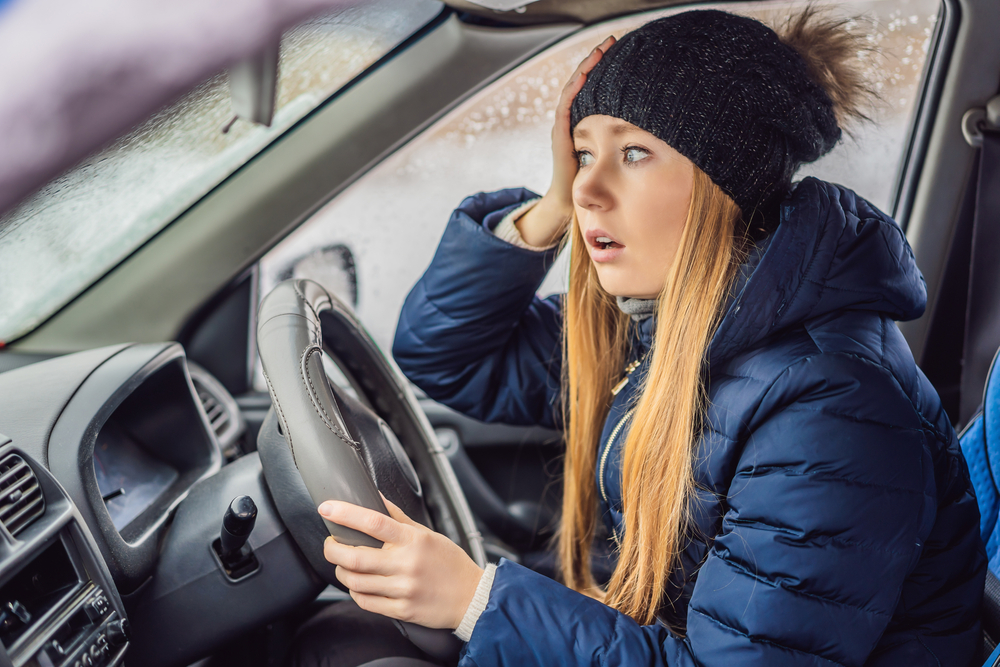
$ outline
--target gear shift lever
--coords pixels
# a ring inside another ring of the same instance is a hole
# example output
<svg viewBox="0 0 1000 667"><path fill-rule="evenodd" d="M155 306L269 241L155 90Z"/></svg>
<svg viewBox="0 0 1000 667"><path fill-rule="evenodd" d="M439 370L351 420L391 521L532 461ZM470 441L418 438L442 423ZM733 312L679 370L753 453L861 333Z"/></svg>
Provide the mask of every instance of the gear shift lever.
<svg viewBox="0 0 1000 667"><path fill-rule="evenodd" d="M243 495L235 498L227 509L223 519L220 537L221 541L220 556L225 564L229 562L240 557L240 553L254 527L258 509L250 496Z"/></svg>
<svg viewBox="0 0 1000 667"><path fill-rule="evenodd" d="M259 568L259 564L251 549L245 545L254 527L257 515L257 508L253 500L245 495L234 498L225 512L219 537L212 546L218 557L219 564L229 579L235 581L252 573Z"/></svg>

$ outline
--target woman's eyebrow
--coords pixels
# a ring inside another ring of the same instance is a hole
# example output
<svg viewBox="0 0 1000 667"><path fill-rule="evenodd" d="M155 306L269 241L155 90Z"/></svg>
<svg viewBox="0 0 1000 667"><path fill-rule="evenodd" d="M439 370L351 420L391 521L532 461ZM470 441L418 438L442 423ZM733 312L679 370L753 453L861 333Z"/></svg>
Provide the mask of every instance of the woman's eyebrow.
<svg viewBox="0 0 1000 667"><path fill-rule="evenodd" d="M616 136L624 134L633 133L642 130L626 122L618 122L611 125L609 129L612 134ZM590 133L584 128L577 126L574 130L573 135L573 139L584 139L589 137Z"/></svg>

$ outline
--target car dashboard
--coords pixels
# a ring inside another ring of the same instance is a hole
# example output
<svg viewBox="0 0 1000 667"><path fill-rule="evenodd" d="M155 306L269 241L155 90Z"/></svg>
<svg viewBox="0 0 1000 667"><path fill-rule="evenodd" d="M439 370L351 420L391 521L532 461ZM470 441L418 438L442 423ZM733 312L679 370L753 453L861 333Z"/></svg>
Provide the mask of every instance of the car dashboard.
<svg viewBox="0 0 1000 667"><path fill-rule="evenodd" d="M103 667L127 662L147 666L185 664L273 613L314 597L322 585L303 563L271 502L256 453L224 466L223 450L242 430L238 408L214 377L187 360L180 344L121 345L59 357L0 374L0 496L0 667ZM258 523L248 543L266 577L254 572L238 583L224 570L210 544L218 537L223 513L234 496L249 493L259 507Z"/></svg>

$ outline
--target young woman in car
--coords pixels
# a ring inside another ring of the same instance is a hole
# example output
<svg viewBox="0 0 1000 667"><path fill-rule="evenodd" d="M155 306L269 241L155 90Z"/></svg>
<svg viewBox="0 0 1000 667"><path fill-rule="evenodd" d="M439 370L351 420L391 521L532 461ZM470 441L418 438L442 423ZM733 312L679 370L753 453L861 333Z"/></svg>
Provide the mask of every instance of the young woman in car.
<svg viewBox="0 0 1000 667"><path fill-rule="evenodd" d="M361 608L433 627L454 628L465 641L462 665L967 665L980 655L979 613L985 570L978 511L958 442L934 389L920 372L894 322L918 317L925 309L925 284L897 223L850 190L811 178L791 184L796 168L827 153L839 141L843 122L862 115L863 80L852 66L858 43L843 25L807 11L790 21L780 35L757 21L718 11L691 11L653 21L614 42L611 37L584 59L563 92L553 131L554 180L543 198L521 188L473 195L454 212L433 261L405 302L392 351L405 374L433 398L480 420L562 427L566 435L564 495L558 547L564 586L507 560L481 571L458 547L391 508L392 519L352 505L325 502L319 509L329 520L365 531L386 542L382 550L326 542L326 555ZM569 294L542 300L534 295L563 241L571 244ZM612 537L618 562L606 587L595 582L589 562L599 521Z"/></svg>

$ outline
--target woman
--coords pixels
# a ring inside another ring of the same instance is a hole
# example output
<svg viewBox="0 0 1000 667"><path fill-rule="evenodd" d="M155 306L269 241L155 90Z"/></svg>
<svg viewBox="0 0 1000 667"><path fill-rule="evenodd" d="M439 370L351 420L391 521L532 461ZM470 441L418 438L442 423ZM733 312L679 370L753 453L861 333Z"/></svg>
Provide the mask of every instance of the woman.
<svg viewBox="0 0 1000 667"><path fill-rule="evenodd" d="M329 520L366 531L387 543L381 551L326 542L326 555L361 608L433 627L455 628L466 642L462 665L813 665L969 665L980 653L979 613L985 569L977 506L956 438L933 388L917 368L893 320L915 319L926 306L923 280L899 226L852 191L810 178L791 186L796 167L828 152L841 137L840 123L859 112L864 86L849 65L858 44L842 24L805 11L778 34L757 21L718 11L691 11L657 20L595 49L563 91L553 132L554 176L543 198L520 188L469 197L453 214L432 264L405 301L392 351L404 373L432 397L480 420L564 427L567 445L559 552L564 586L506 560L481 572L455 544L411 522L392 506L392 520L344 503L324 503L319 509ZM542 300L534 295L564 236L572 244L569 294ZM618 563L606 588L596 585L590 569L591 546L601 519L614 538Z"/></svg>

